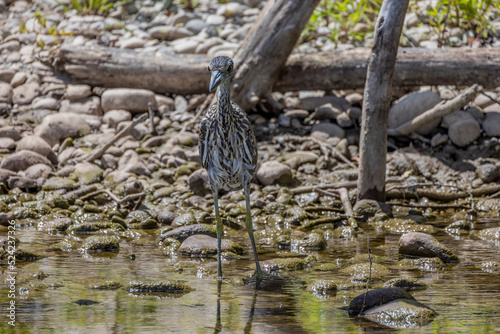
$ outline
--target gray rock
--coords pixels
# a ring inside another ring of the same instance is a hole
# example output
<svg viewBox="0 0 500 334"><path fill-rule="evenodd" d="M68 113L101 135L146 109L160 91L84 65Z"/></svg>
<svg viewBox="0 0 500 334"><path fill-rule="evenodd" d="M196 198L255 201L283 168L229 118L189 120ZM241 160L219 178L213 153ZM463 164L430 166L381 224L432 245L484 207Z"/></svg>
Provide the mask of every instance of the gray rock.
<svg viewBox="0 0 500 334"><path fill-rule="evenodd" d="M157 218L158 222L163 225L170 225L177 216L172 211L168 210L163 210L158 213ZM160 237L162 240L167 237L170 237L168 236L164 236L164 234L163 233ZM195 225L190 225L193 226Z"/></svg>
<svg viewBox="0 0 500 334"><path fill-rule="evenodd" d="M88 162L82 162L75 165L75 169L72 174L77 178L80 185L86 185L100 182L103 178L103 170L98 166L92 163Z"/></svg>
<svg viewBox="0 0 500 334"><path fill-rule="evenodd" d="M439 95L431 91L427 91L423 92L414 92L407 95L398 100L390 109L389 112L388 124L389 128L396 128L405 123L413 119L433 107L441 101L441 99ZM417 132L423 135L427 135L439 125L440 119L438 119L420 128Z"/></svg>
<svg viewBox="0 0 500 334"><path fill-rule="evenodd" d="M160 109L162 108L163 110L161 111L171 111L175 110L175 108L174 99L171 98L164 95L155 95L155 99L158 107Z"/></svg>
<svg viewBox="0 0 500 334"><path fill-rule="evenodd" d="M239 46L239 44L235 43L230 43L226 42L220 45L217 45L209 49L207 53L208 56L213 57L219 56L221 55L232 56L233 52L237 50Z"/></svg>
<svg viewBox="0 0 500 334"><path fill-rule="evenodd" d="M85 114L98 116L102 116L101 102L98 96L93 96L88 98L80 100L63 100L60 105L60 110L59 108L60 113L65 113L70 112L78 114Z"/></svg>
<svg viewBox="0 0 500 334"><path fill-rule="evenodd" d="M19 42L20 41L13 40L11 41L10 41L0 44L0 53L2 53L4 51L12 52L20 50L21 46Z"/></svg>
<svg viewBox="0 0 500 334"><path fill-rule="evenodd" d="M462 147L469 145L481 135L481 128L477 121L471 117L471 118L459 120L451 124L448 130L448 135L451 141L457 146Z"/></svg>
<svg viewBox="0 0 500 334"><path fill-rule="evenodd" d="M109 154L104 154L101 158L101 166L106 169L115 169L118 165L118 160L113 155Z"/></svg>
<svg viewBox="0 0 500 334"><path fill-rule="evenodd" d="M342 110L334 106L330 103L326 103L316 108L314 114L314 118L322 120L323 119L330 119L330 120L334 119L342 113Z"/></svg>
<svg viewBox="0 0 500 334"><path fill-rule="evenodd" d="M35 180L39 178L44 178L44 179L48 178L53 171L52 167L49 166L44 164L36 164L29 167L25 170L25 175L27 178Z"/></svg>
<svg viewBox="0 0 500 334"><path fill-rule="evenodd" d="M264 185L279 184L285 184L290 183L293 179L292 171L290 167L286 165L276 161L266 161L259 167L256 173L256 177L258 181Z"/></svg>
<svg viewBox="0 0 500 334"><path fill-rule="evenodd" d="M435 147L446 144L448 141L448 136L440 133L438 133L432 137L431 142L431 146L434 147Z"/></svg>
<svg viewBox="0 0 500 334"><path fill-rule="evenodd" d="M18 176L17 175L17 173L13 171L6 169L4 169L0 167L0 183L2 183L7 184L10 177Z"/></svg>
<svg viewBox="0 0 500 334"><path fill-rule="evenodd" d="M183 54L195 53L195 51L197 47L200 43L200 41L192 39L181 39L177 41L180 43L176 43L174 44L173 48L176 53Z"/></svg>
<svg viewBox="0 0 500 334"><path fill-rule="evenodd" d="M160 235L160 240L164 240L166 238L173 238L181 242L185 241L189 237L193 235L206 235L215 238L217 235L216 227L214 225L202 224L192 224L194 225L183 226L169 231Z"/></svg>
<svg viewBox="0 0 500 334"><path fill-rule="evenodd" d="M18 104L23 105L30 104L33 100L35 98L40 95L40 86L38 82L31 81L33 82L28 82L13 89L12 101L14 104Z"/></svg>
<svg viewBox="0 0 500 334"><path fill-rule="evenodd" d="M41 163L46 165L51 166L51 162L45 157L35 152L26 150L20 151L3 157L0 163L0 168L9 170L17 172L26 170L30 166Z"/></svg>
<svg viewBox="0 0 500 334"><path fill-rule="evenodd" d="M51 147L61 140L70 137L76 137L85 135L90 133L90 128L83 116L73 113L58 113L56 114L49 115L44 118L42 123L35 128L34 133L45 140Z"/></svg>
<svg viewBox="0 0 500 334"><path fill-rule="evenodd" d="M8 137L14 140L14 141L18 141L21 138L20 133L15 127L11 126L2 126L4 127L0 127L0 137Z"/></svg>
<svg viewBox="0 0 500 334"><path fill-rule="evenodd" d="M471 119L475 119L474 118L471 114L466 111L462 110L457 110L448 115L444 116L441 122L441 127L448 128L450 127L452 123L459 121Z"/></svg>
<svg viewBox="0 0 500 334"><path fill-rule="evenodd" d="M224 43L224 40L219 37L212 37L204 41L196 47L195 52L197 54L205 54L209 51L208 50L215 46L220 45Z"/></svg>
<svg viewBox="0 0 500 334"><path fill-rule="evenodd" d="M180 255L185 255L193 257L208 257L217 254L217 238L215 238L205 235L196 234L189 237L182 243L178 251ZM233 241L228 239L221 239L221 252L232 252L238 254L243 254L243 248L239 245Z"/></svg>
<svg viewBox="0 0 500 334"><path fill-rule="evenodd" d="M146 125L142 124L137 124L130 132L129 134L133 136L136 140L140 140L146 135L149 133L149 129ZM133 122L129 121L123 121L118 124L117 129L118 132L122 130L130 124ZM134 148L136 148L140 146L141 145L137 142L133 144Z"/></svg>
<svg viewBox="0 0 500 334"><path fill-rule="evenodd" d="M419 328L427 325L438 315L434 310L423 304L415 300L405 299L398 299L382 305L377 306L365 311L362 315L362 317L385 327L396 329Z"/></svg>
<svg viewBox="0 0 500 334"><path fill-rule="evenodd" d="M290 109L292 110L287 110L284 115L290 118L304 119L308 117L309 116L309 112L307 110L303 109Z"/></svg>
<svg viewBox="0 0 500 334"><path fill-rule="evenodd" d="M16 72L10 83L10 84L12 87L16 87L21 85L25 83L27 79L27 75L26 72Z"/></svg>
<svg viewBox="0 0 500 334"><path fill-rule="evenodd" d="M124 109L134 113L144 112L148 111L148 103L152 103L153 110L157 108L155 97L155 95L152 91L141 89L116 88L118 89L109 89L104 92L101 97L101 103L102 109L106 112L115 109Z"/></svg>
<svg viewBox="0 0 500 334"><path fill-rule="evenodd" d="M345 131L337 125L332 123L324 122L326 123L320 123L314 126L311 130L311 136L318 139L324 139L330 137L343 138L345 135Z"/></svg>
<svg viewBox="0 0 500 334"><path fill-rule="evenodd" d="M490 163L486 163L481 165L477 167L476 172L481 180L486 183L494 182L495 181L499 178L500 174L500 167L494 164Z"/></svg>
<svg viewBox="0 0 500 334"><path fill-rule="evenodd" d="M343 128L347 128L352 126L353 124L352 120L349 117L346 112L343 112L340 114L335 118L338 125Z"/></svg>
<svg viewBox="0 0 500 334"><path fill-rule="evenodd" d="M184 27L189 30L195 34L197 34L203 30L204 27L205 29L206 24L203 20L199 19L192 19L186 23Z"/></svg>
<svg viewBox="0 0 500 334"><path fill-rule="evenodd" d="M77 100L84 99L88 97L92 94L90 85L80 84L75 85L71 84L67 86L67 87L65 95L70 100Z"/></svg>
<svg viewBox="0 0 500 334"><path fill-rule="evenodd" d="M307 96L294 101L292 105L288 105L288 107L305 109L311 111L312 111L321 106L327 104L331 104L335 108L341 111L346 111L350 106L348 102L343 98L338 97L333 95L326 95L322 96Z"/></svg>
<svg viewBox="0 0 500 334"><path fill-rule="evenodd" d="M133 173L137 175L150 175L151 173L144 162L136 152L132 150L127 150L120 159L118 163L118 171L124 172Z"/></svg>
<svg viewBox="0 0 500 334"><path fill-rule="evenodd" d="M186 111L187 109L188 103L186 99L182 96L181 95L177 95L174 100L175 110L177 112L181 113Z"/></svg>
<svg viewBox="0 0 500 334"><path fill-rule="evenodd" d="M26 178L28 177L19 176L9 177L7 184L7 187L11 189L17 188L30 190L28 189L40 189L39 184L37 180Z"/></svg>
<svg viewBox="0 0 500 334"><path fill-rule="evenodd" d="M15 142L12 138L6 137L0 137L0 149L9 150L13 150L16 146Z"/></svg>
<svg viewBox="0 0 500 334"><path fill-rule="evenodd" d="M148 30L148 32L152 38L163 40L172 41L181 38L189 37L194 35L194 33L187 29L182 27L164 26L157 26Z"/></svg>
<svg viewBox="0 0 500 334"><path fill-rule="evenodd" d="M27 150L35 152L49 159L52 163L57 164L57 157L53 151L51 147L45 140L38 136L34 135L32 136L26 136L21 139L17 144L16 151Z"/></svg>
<svg viewBox="0 0 500 334"><path fill-rule="evenodd" d="M453 262L459 262L458 257L449 249L432 236L428 234L419 232L409 232L400 237L398 245L400 254L405 255L424 257L437 257L446 263Z"/></svg>
<svg viewBox="0 0 500 334"><path fill-rule="evenodd" d="M30 107L34 110L41 109L58 110L59 108L59 101L53 98L49 97L41 97L34 99Z"/></svg>
<svg viewBox="0 0 500 334"><path fill-rule="evenodd" d="M4 82L0 82L0 103L4 103L11 104L12 102L12 98L13 92L12 88L10 84Z"/></svg>
<svg viewBox="0 0 500 334"><path fill-rule="evenodd" d="M191 213L185 213L178 216L172 221L171 226L174 227L187 226L191 225L196 224L196 220L193 214Z"/></svg>
<svg viewBox="0 0 500 334"><path fill-rule="evenodd" d="M207 171L203 168L201 168L190 174L188 178L188 184L191 191L196 195L203 196L211 193L208 177Z"/></svg>
<svg viewBox="0 0 500 334"><path fill-rule="evenodd" d="M225 21L225 17L222 15L213 14L209 14L206 18L206 21L205 21L207 25L212 25L216 26L224 23Z"/></svg>
<svg viewBox="0 0 500 334"><path fill-rule="evenodd" d="M292 168L296 169L302 165L308 163L314 163L319 159L318 155L312 152L308 151L294 151L296 152L292 152L286 153L284 154L281 159L288 165Z"/></svg>
<svg viewBox="0 0 500 334"><path fill-rule="evenodd" d="M244 12L248 7L244 5L235 2L231 2L226 4L220 5L218 9L217 10L217 15L219 15L223 16L227 18L238 17L242 17Z"/></svg>
<svg viewBox="0 0 500 334"><path fill-rule="evenodd" d="M15 75L18 72L11 69L0 69L0 82L9 83L10 83L12 79Z"/></svg>
<svg viewBox="0 0 500 334"><path fill-rule="evenodd" d="M103 122L109 126L111 128L116 128L120 122L129 121L132 119L132 115L129 111L125 110L111 110L107 112L106 112L103 117Z"/></svg>
<svg viewBox="0 0 500 334"><path fill-rule="evenodd" d="M483 129L486 133L488 136L495 137L500 137L500 112L488 112L482 125Z"/></svg>

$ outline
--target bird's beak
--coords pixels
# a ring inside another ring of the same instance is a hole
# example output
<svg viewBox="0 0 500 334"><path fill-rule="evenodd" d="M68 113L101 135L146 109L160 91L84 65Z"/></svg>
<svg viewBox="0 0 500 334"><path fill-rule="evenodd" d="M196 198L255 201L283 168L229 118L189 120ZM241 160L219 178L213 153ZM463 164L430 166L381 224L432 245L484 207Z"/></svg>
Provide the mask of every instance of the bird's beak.
<svg viewBox="0 0 500 334"><path fill-rule="evenodd" d="M210 84L209 87L209 91L212 92L219 84L222 79L222 72L217 70L213 70L211 74Z"/></svg>

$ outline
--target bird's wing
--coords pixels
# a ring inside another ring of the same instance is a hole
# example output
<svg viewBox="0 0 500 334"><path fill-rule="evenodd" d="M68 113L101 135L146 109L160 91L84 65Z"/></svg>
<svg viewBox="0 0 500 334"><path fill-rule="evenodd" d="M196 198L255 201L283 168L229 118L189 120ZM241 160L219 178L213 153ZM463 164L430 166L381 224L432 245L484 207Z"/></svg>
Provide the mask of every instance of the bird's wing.
<svg viewBox="0 0 500 334"><path fill-rule="evenodd" d="M206 169L208 166L208 144L207 140L208 140L207 136L210 124L210 120L216 106L214 103L207 111L202 119L200 128L199 133L199 148L200 158L202 166Z"/></svg>
<svg viewBox="0 0 500 334"><path fill-rule="evenodd" d="M243 134L243 138L244 154L243 159L245 163L256 166L257 162L257 145L252 125L246 113L237 105L233 103L232 106L237 112L239 122L238 122L242 129Z"/></svg>

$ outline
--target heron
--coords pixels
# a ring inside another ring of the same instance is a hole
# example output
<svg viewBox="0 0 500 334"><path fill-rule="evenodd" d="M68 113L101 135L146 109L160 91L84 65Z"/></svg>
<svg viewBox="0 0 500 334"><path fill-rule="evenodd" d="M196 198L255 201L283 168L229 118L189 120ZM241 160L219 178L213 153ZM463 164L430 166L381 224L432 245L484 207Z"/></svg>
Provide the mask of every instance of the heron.
<svg viewBox="0 0 500 334"><path fill-rule="evenodd" d="M218 279L222 278L221 254L221 240L223 232L223 226L219 212L218 199L220 190L233 191L243 189L246 203L246 216L245 223L252 246L256 267L255 274L259 277L262 273L258 258L253 231L252 219L250 209L250 184L257 165L257 148L255 136L247 115L237 104L230 102L230 83L235 73L234 62L229 56L219 56L212 59L208 67L211 74L209 89L210 93L216 89L216 102L210 106L201 121L199 137L199 149L202 166L206 169L214 202L215 215L217 227L217 271Z"/></svg>

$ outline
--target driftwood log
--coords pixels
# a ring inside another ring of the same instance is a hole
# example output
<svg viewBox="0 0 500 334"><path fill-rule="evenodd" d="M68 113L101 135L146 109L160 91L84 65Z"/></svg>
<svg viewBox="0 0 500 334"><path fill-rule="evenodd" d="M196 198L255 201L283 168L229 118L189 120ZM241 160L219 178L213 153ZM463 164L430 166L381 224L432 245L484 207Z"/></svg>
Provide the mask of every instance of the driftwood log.
<svg viewBox="0 0 500 334"><path fill-rule="evenodd" d="M269 100L272 86L277 79L281 69L285 63L316 6L320 0L269 0L233 58L237 66L237 72L233 80L233 101L245 110L250 109L259 102L260 98L265 97Z"/></svg>
<svg viewBox="0 0 500 334"><path fill-rule="evenodd" d="M149 89L158 93L189 94L207 93L210 76L207 67L210 60L206 55L173 55L142 53L131 50L123 50L114 48L96 47L92 48L65 45L54 47L43 61L53 66L57 71L69 75L73 83L83 83L106 88L121 87ZM477 83L485 88L492 88L500 86L500 48L480 49L469 49L461 48L432 50L422 49L401 49L398 54L393 81L393 87L411 87L425 85L447 85L468 86ZM365 84L368 58L371 51L367 49L355 49L355 50L323 52L312 54L291 54L273 87L274 91L350 89L363 88Z"/></svg>
<svg viewBox="0 0 500 334"><path fill-rule="evenodd" d="M392 81L404 19L408 8L409 0L385 0L382 5L375 28L374 43L369 59L366 83L364 93L362 115L362 123L360 135L360 158L357 199L369 199L384 202L385 198L386 159L387 151L387 129L389 109L392 96Z"/></svg>

